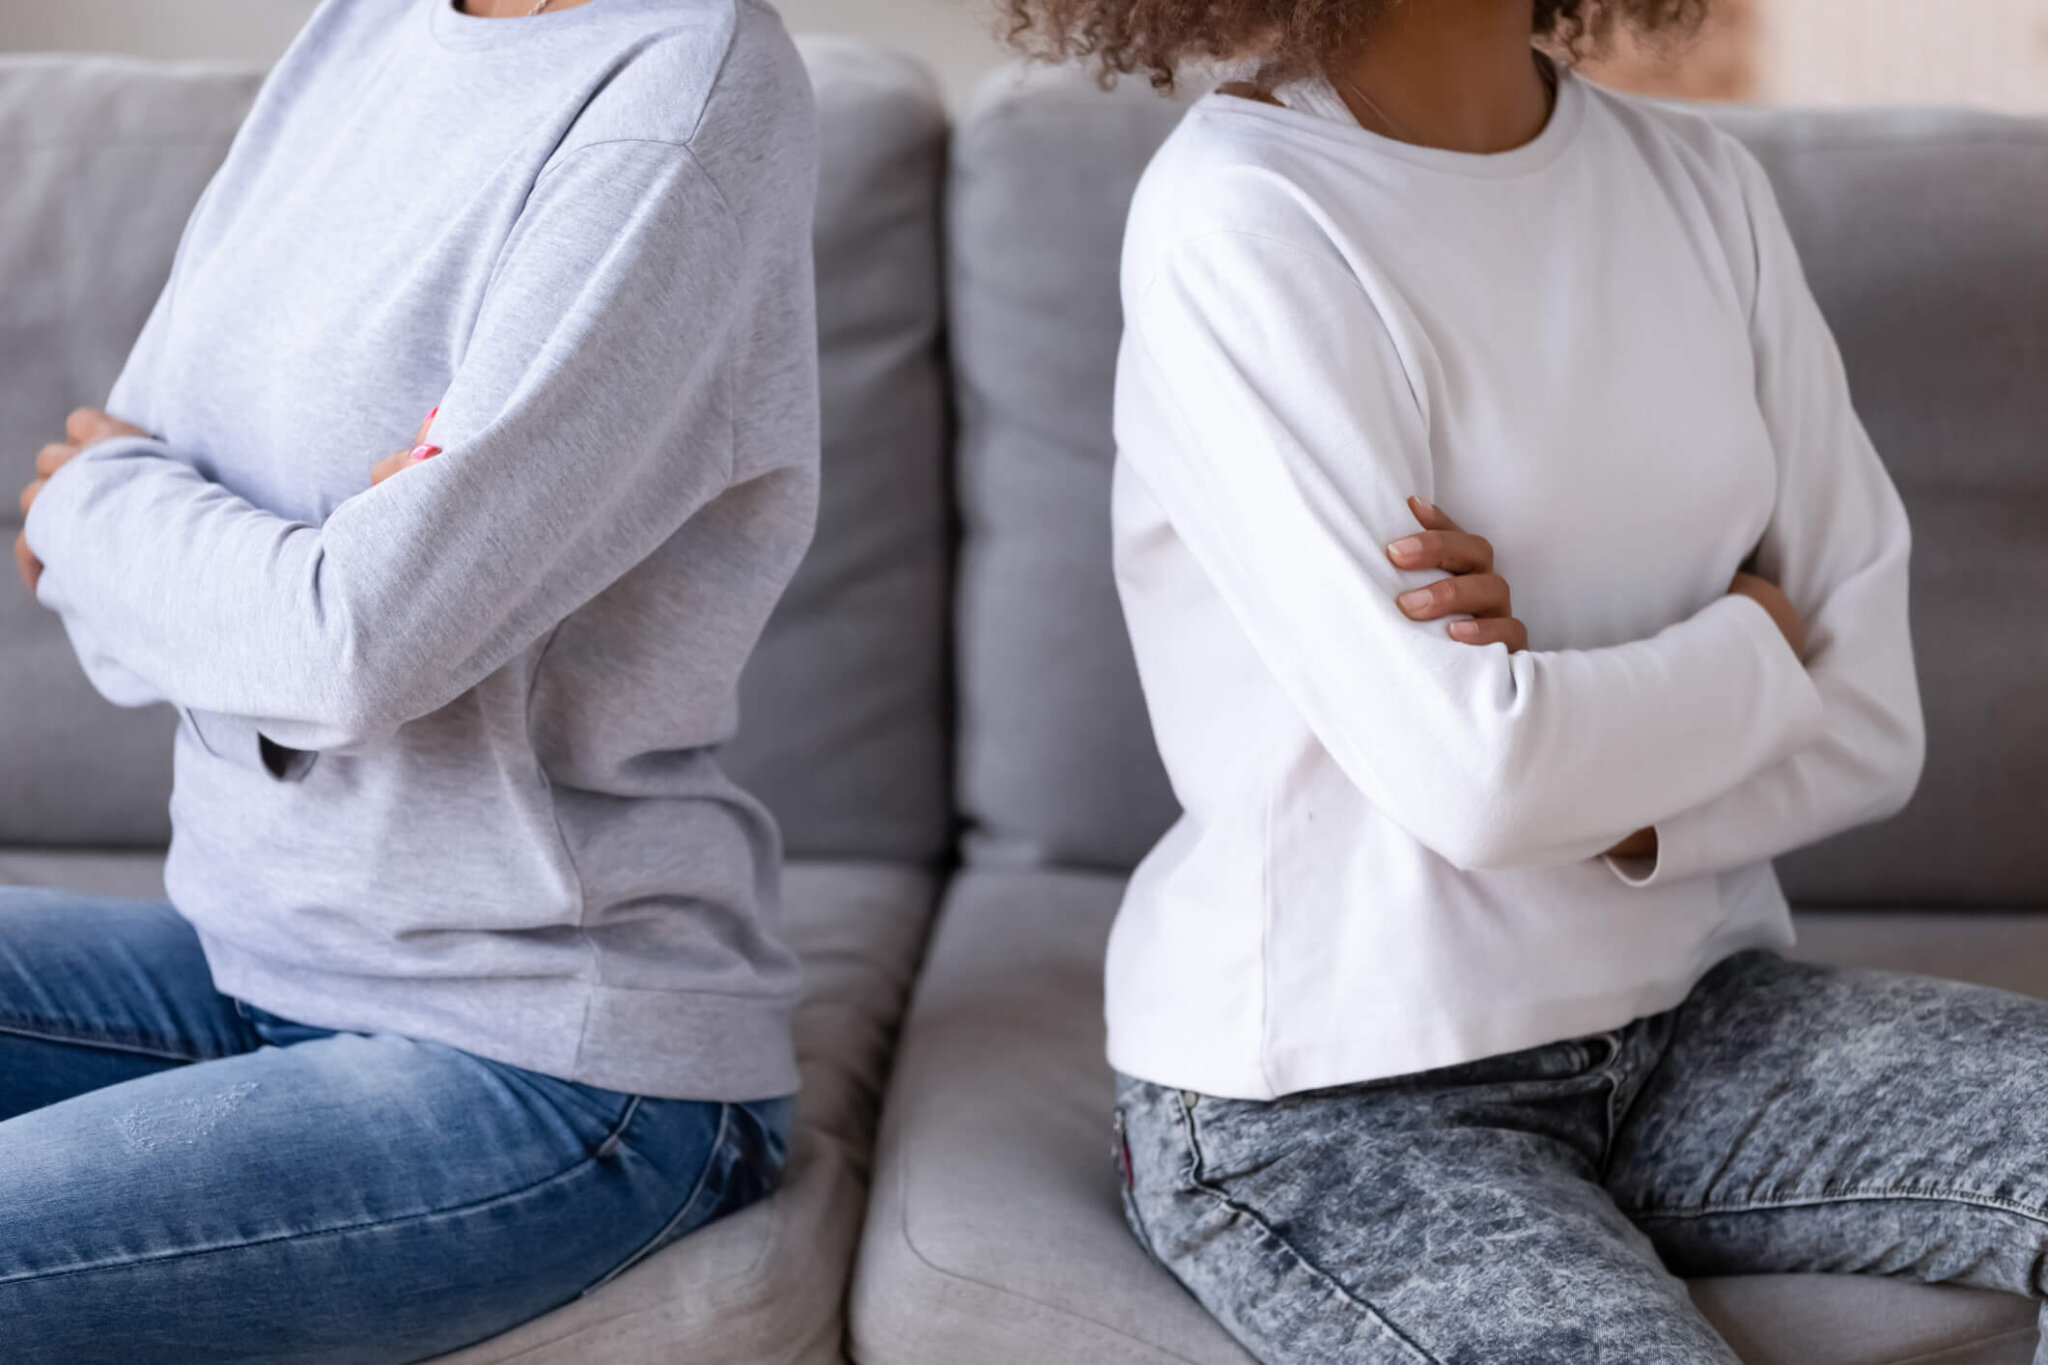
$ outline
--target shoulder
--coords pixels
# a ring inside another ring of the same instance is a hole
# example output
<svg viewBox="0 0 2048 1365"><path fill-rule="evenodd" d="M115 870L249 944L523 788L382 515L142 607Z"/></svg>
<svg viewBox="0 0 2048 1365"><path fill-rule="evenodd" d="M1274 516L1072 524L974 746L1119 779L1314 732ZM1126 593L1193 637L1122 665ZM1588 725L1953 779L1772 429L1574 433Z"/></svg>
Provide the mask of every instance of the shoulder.
<svg viewBox="0 0 2048 1365"><path fill-rule="evenodd" d="M1308 254L1339 264L1344 258L1333 242L1326 205L1329 151L1315 144L1319 131L1312 116L1217 92L1199 99L1147 165L1133 196L1124 242L1127 280L1150 273L1160 261L1177 255Z"/></svg>
<svg viewBox="0 0 2048 1365"><path fill-rule="evenodd" d="M605 141L669 142L703 153L751 127L761 136L784 135L814 118L809 81L795 45L776 13L756 0L721 0L678 7L641 31L629 35L563 144L563 152Z"/></svg>
<svg viewBox="0 0 2048 1365"><path fill-rule="evenodd" d="M1710 230L1741 293L1746 297L1754 290L1758 233L1775 220L1778 211L1772 184L1760 161L1747 145L1701 107L1622 93L1585 83L1594 116L1606 123L1633 170L1655 178L1665 199L1686 219Z"/></svg>
<svg viewBox="0 0 2048 1365"><path fill-rule="evenodd" d="M1761 166L1747 146L1710 116L1704 107L1615 91L1583 81L1594 116L1607 123L1636 154L1675 189L1688 189L1713 207L1728 207L1743 211L1759 187L1769 188Z"/></svg>
<svg viewBox="0 0 2048 1365"><path fill-rule="evenodd" d="M679 16L636 37L624 50L553 156L557 162L583 149L611 144L666 144L697 165L739 218L790 214L811 195L816 175L816 118L811 86L796 45L773 10L755 0L724 0L678 7Z"/></svg>

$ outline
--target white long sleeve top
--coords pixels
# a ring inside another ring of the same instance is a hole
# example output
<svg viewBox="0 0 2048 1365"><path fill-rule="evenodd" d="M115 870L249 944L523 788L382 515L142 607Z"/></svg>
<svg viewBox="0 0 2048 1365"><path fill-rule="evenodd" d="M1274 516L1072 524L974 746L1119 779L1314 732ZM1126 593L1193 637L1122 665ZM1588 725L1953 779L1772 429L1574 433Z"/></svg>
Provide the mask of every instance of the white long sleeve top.
<svg viewBox="0 0 2048 1365"><path fill-rule="evenodd" d="M1127 324L1117 372L1114 527L1117 580L1159 745L1184 813L1131 879L1112 936L1106 973L1110 1060L1119 1070L1166 1085L1253 1099L1429 1069L1614 1027L1673 1005L1726 954L1794 937L1771 857L1898 810L1916 787L1925 745L1907 619L1908 520L1852 405L1844 371L1762 169L1741 145L1694 115L1606 92L1565 73L1553 114L1535 140L1503 154L1466 154L1399 143L1319 112L1213 93L1199 100L1147 170L1129 217L1121 284ZM1471 646L1398 610L1395 594L1446 575L1394 568L1383 547L1419 527L1404 500L1419 494L1492 543L1531 647ZM1803 662L1759 604L1726 588L1754 551L1754 570L1779 584L1808 624ZM1603 850L1653 824L1656 859L1618 860Z"/></svg>

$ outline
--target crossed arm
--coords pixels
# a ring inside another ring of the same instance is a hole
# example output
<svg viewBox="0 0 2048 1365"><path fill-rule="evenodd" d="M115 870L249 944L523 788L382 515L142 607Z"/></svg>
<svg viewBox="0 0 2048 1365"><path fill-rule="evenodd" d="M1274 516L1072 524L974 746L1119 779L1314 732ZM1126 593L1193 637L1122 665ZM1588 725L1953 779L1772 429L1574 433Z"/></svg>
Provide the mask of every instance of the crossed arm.
<svg viewBox="0 0 2048 1365"><path fill-rule="evenodd" d="M1119 445L1311 731L1365 797L1418 841L1460 869L1539 867L1603 856L1619 879L1642 886L1742 867L1897 811L1917 783L1925 742L1906 614L1908 531L1902 504L1853 411L1845 375L1761 169L1745 155L1738 162L1755 240L1753 259L1734 261L1749 305L1758 404L1778 460L1775 506L1755 552L1724 595L1647 638L1599 649L1530 650L1484 541L1430 520L1413 495L1431 485L1429 431L1395 344L1362 284L1335 253L1261 234L1216 231L1171 243L1130 279L1119 383ZM1470 612L1470 628L1416 630L1419 620ZM1418 584L1416 570L1447 570L1449 579ZM1413 516L1422 530L1385 540ZM1290 339L1279 364L1268 340Z"/></svg>

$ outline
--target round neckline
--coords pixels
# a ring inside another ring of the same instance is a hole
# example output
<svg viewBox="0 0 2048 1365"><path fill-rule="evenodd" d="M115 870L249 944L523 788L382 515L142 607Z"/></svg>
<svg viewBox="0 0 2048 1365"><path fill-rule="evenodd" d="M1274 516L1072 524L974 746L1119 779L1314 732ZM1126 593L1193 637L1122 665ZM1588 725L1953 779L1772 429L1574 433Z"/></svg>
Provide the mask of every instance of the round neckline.
<svg viewBox="0 0 2048 1365"><path fill-rule="evenodd" d="M459 0L428 0L431 30L436 38L450 46L483 46L530 39L538 35L571 29L636 6L633 0L595 0L563 10L548 10L536 15L493 17L469 14L458 7Z"/></svg>
<svg viewBox="0 0 2048 1365"><path fill-rule="evenodd" d="M1351 117L1340 121L1330 115L1209 91L1197 103L1211 111L1265 119L1289 127L1317 130L1383 156L1423 168L1473 177L1506 178L1533 173L1552 163L1571 144L1584 121L1586 94L1581 80L1570 68L1543 56L1557 74L1557 93L1548 118L1535 136L1518 146L1497 152L1473 153L1406 142L1368 129Z"/></svg>

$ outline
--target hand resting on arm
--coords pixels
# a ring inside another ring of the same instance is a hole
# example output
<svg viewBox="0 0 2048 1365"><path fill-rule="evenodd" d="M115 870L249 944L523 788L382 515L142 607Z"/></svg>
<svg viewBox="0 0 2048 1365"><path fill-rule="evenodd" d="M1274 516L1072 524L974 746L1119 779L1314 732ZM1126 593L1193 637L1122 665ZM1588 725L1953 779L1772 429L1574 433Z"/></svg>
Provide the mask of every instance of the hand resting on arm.
<svg viewBox="0 0 2048 1365"><path fill-rule="evenodd" d="M1502 642L1511 654L1528 648L1527 626L1513 615L1509 584L1494 568L1493 547L1485 538L1466 531L1442 510L1412 494L1407 503L1424 530L1388 543L1387 556L1399 568L1411 570L1443 569L1453 575L1399 594L1395 602L1411 620L1433 620L1449 614L1470 614L1474 619L1449 623L1446 633L1460 642L1477 645ZM1805 629L1798 612L1777 585L1755 573L1737 571L1727 592L1749 595L1765 607L1796 655L1805 657ZM1656 829L1645 826L1605 851L1607 856L1654 858L1658 849Z"/></svg>

